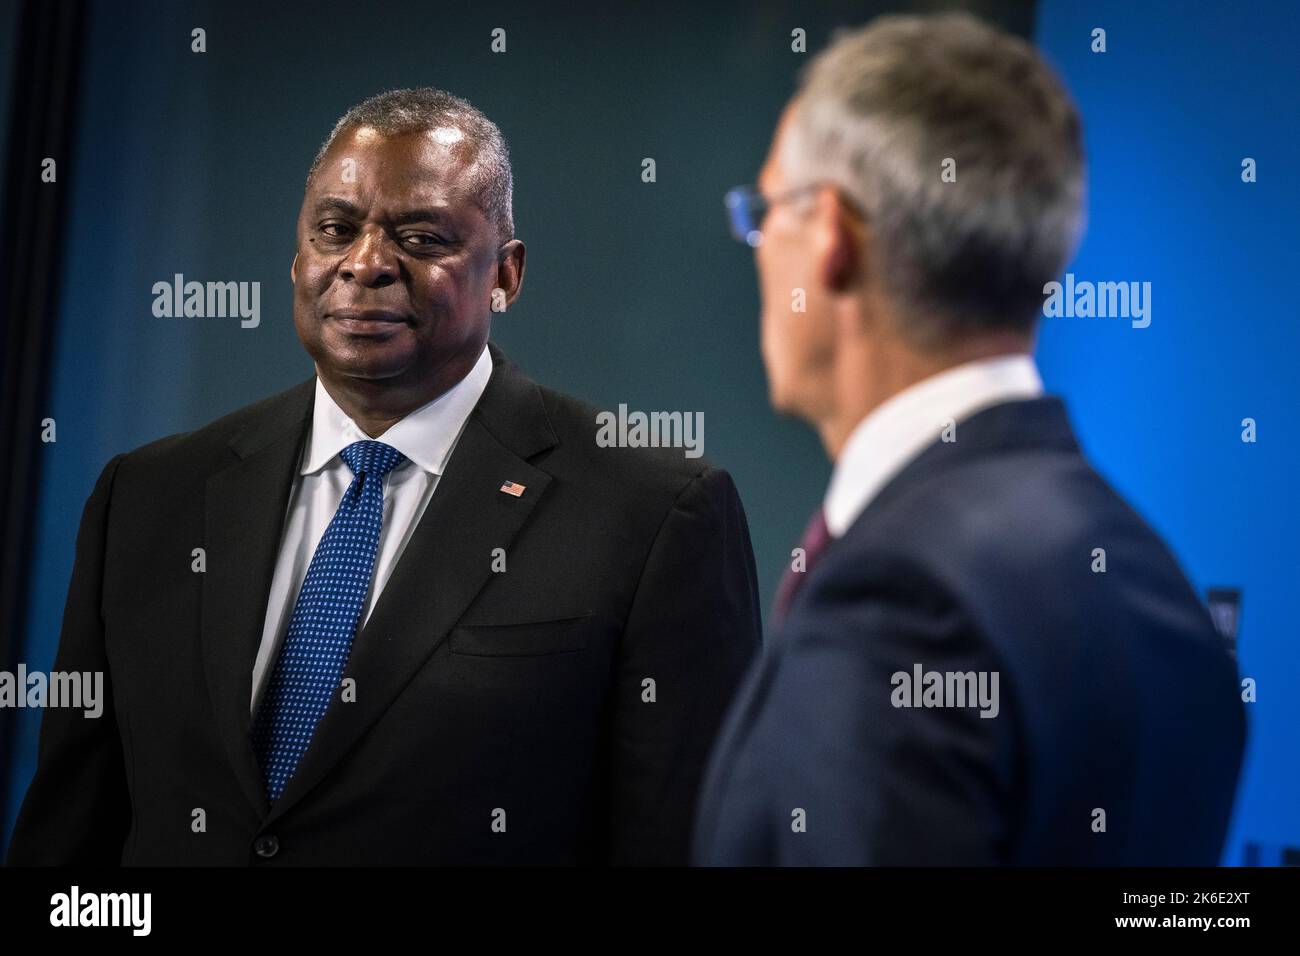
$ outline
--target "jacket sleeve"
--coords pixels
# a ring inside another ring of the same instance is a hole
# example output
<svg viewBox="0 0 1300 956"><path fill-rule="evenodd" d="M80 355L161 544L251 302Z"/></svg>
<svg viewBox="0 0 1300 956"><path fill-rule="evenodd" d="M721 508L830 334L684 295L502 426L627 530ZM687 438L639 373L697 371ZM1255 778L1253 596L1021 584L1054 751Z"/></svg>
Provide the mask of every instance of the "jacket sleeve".
<svg viewBox="0 0 1300 956"><path fill-rule="evenodd" d="M660 528L639 581L616 666L611 749L611 862L623 864L687 864L697 794L714 738L736 688L761 646L761 622L754 561L743 507L729 474L709 467L685 486Z"/></svg>
<svg viewBox="0 0 1300 956"><path fill-rule="evenodd" d="M860 553L811 580L764 664L753 720L737 752L728 754L721 773L722 799L712 808L710 832L700 834L700 862L712 865L866 866L988 865L1000 862L1014 833L1018 786L1019 720L1012 682L992 647L938 578L896 557ZM925 698L927 680L915 681L919 672L971 676L966 706L942 706L942 698Z"/></svg>
<svg viewBox="0 0 1300 956"><path fill-rule="evenodd" d="M101 608L108 512L113 481L121 456L115 457L105 466L84 508L76 543L75 561L65 608L54 671L103 673L103 709L98 717L88 717L80 708L48 708L43 715L36 771L20 810L10 843L7 862L11 865L119 865L132 816L122 748L105 647L105 631Z"/></svg>

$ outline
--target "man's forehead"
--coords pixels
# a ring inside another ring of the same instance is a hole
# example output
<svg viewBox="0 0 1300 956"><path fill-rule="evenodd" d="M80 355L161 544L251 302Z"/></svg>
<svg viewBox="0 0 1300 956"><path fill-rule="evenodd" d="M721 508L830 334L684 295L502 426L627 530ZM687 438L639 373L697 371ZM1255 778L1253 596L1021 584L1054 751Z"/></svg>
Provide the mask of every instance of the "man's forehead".
<svg viewBox="0 0 1300 956"><path fill-rule="evenodd" d="M470 199L466 186L472 155L462 144L464 132L452 127L392 135L385 135L366 126L338 137L308 187L304 205L310 209L334 206L344 211L361 212L374 201L431 209L445 207L451 210Z"/></svg>
<svg viewBox="0 0 1300 956"><path fill-rule="evenodd" d="M758 181L760 187L779 188L784 180L782 161L783 143L793 119L795 105L793 102L786 105L778 119Z"/></svg>
<svg viewBox="0 0 1300 956"><path fill-rule="evenodd" d="M335 191L308 198L304 206L306 213L317 216L336 215L359 219L375 213L404 220L436 221L457 219L471 203L460 203L455 196L440 192L432 196L413 192L399 197L374 197L369 193L349 194Z"/></svg>
<svg viewBox="0 0 1300 956"><path fill-rule="evenodd" d="M441 147L454 152L458 146L469 146L464 131L458 126L448 124L424 129L403 130L398 133L388 133L373 126L352 126L338 134L332 145L346 144L363 147L417 147L424 146Z"/></svg>
<svg viewBox="0 0 1300 956"><path fill-rule="evenodd" d="M782 178L779 167L779 158L774 148L767 156L760 170L756 184L761 192L769 192L779 187Z"/></svg>
<svg viewBox="0 0 1300 956"><path fill-rule="evenodd" d="M444 125L428 129L403 131L398 133L386 133L374 127L363 125L347 130L340 134L335 144L348 143L363 147L381 147L391 145L395 147L417 148L421 146L439 147L450 152L459 153L468 145L464 131L454 125Z"/></svg>
<svg viewBox="0 0 1300 956"><path fill-rule="evenodd" d="M462 131L454 127L444 126L433 129L390 134L385 134L370 127L359 127L341 134L331 146L318 172L322 172L330 166L341 171L349 160L347 182L364 176L380 179L450 182L457 180L472 165L476 153Z"/></svg>
<svg viewBox="0 0 1300 956"><path fill-rule="evenodd" d="M783 178L781 166L781 146L789 115L787 110L782 116L774 132L766 155L757 180L757 184L761 191L767 192L779 188Z"/></svg>

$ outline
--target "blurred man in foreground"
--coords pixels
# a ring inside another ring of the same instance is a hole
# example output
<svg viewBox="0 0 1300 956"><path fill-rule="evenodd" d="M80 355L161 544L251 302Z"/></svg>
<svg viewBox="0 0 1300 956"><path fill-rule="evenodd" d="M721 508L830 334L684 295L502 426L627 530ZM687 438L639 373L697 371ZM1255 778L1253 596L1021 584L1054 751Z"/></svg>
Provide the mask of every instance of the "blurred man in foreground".
<svg viewBox="0 0 1300 956"><path fill-rule="evenodd" d="M888 18L844 36L814 61L780 123L757 187L728 194L734 232L755 248L763 305L761 337L773 406L814 425L835 468L829 486L779 594L775 639L732 706L706 779L695 835L696 859L711 864L1215 864L1222 845L1242 752L1245 723L1232 664L1206 612L1165 545L1084 459L1060 399L1045 396L1031 354L1045 287L1067 263L1081 231L1084 169L1079 118L1065 91L1030 46L961 14L934 18Z"/></svg>

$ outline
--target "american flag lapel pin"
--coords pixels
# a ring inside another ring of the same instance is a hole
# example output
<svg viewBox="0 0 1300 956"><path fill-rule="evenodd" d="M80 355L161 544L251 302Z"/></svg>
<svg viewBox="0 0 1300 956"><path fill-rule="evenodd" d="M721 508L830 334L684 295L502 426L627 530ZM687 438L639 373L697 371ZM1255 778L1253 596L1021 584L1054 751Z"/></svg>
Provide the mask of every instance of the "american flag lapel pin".
<svg viewBox="0 0 1300 956"><path fill-rule="evenodd" d="M499 491L513 496L517 498L522 496L527 486L511 481L506 481L501 486Z"/></svg>

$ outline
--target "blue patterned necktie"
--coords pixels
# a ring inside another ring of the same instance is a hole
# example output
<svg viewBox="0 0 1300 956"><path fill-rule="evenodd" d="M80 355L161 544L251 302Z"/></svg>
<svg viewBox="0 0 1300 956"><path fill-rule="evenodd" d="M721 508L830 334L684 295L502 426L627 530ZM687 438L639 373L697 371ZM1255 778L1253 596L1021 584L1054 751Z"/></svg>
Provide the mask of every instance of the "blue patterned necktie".
<svg viewBox="0 0 1300 956"><path fill-rule="evenodd" d="M296 768L341 681L368 590L378 548L383 515L383 477L406 458L396 449L379 441L362 440L348 446L339 454L355 475L319 543L307 571L290 620L288 630L250 734L271 803L279 797Z"/></svg>

